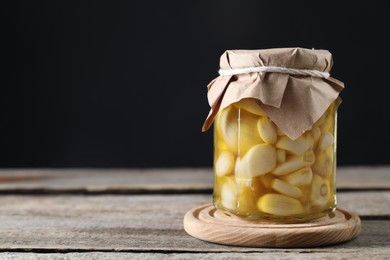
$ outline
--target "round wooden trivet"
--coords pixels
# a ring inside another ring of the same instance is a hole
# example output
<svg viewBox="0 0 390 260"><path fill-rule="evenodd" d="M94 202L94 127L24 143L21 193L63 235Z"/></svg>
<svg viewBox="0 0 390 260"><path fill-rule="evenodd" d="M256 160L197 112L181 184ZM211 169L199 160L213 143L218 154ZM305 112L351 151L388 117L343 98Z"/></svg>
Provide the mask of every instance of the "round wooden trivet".
<svg viewBox="0 0 390 260"><path fill-rule="evenodd" d="M309 222L294 224L268 223L251 221L243 219L216 209L212 204L207 204L188 211L184 218L184 229L190 235L199 239L215 243L229 245L255 247L310 247L334 244L350 240L357 237L361 230L361 222L358 216L338 208L335 212L331 213L324 217Z"/></svg>

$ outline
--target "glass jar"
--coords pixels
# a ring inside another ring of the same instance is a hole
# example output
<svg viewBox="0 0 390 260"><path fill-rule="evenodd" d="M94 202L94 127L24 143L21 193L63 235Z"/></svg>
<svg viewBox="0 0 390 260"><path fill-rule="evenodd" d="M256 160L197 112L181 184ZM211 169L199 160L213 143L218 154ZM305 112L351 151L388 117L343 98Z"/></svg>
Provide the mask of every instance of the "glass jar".
<svg viewBox="0 0 390 260"><path fill-rule="evenodd" d="M336 209L336 192L335 181L336 159L336 117L337 101L333 102L322 116L311 127L295 140L291 139L282 132L265 113L255 98L245 98L224 108L216 115L214 123L214 168L215 182L213 200L215 207L245 218L258 219L263 221L290 222L301 222L320 217Z"/></svg>
<svg viewBox="0 0 390 260"><path fill-rule="evenodd" d="M329 76L333 62L332 54L328 51L300 48L277 48L258 50L227 50L221 55L219 76L211 81L208 86L207 98L211 108L201 130L206 132L214 122L214 169L215 181L213 202L216 208L232 213L241 217L274 222L303 222L320 217L336 209L335 175L336 163L336 110L341 101L339 95L345 84Z"/></svg>

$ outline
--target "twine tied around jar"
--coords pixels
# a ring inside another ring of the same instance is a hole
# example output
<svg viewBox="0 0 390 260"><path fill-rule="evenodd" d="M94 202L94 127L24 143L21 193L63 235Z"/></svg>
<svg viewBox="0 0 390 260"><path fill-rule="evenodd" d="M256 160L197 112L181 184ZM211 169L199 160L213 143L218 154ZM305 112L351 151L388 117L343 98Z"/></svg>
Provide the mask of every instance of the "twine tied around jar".
<svg viewBox="0 0 390 260"><path fill-rule="evenodd" d="M269 72L283 73L295 75L310 76L328 79L327 78L331 77L329 72L322 72L317 70L299 69L289 68L285 67L269 66L262 66L260 67L250 67L246 68L230 69L224 70L226 69L220 69L219 71L219 75L224 76L229 76L248 73Z"/></svg>

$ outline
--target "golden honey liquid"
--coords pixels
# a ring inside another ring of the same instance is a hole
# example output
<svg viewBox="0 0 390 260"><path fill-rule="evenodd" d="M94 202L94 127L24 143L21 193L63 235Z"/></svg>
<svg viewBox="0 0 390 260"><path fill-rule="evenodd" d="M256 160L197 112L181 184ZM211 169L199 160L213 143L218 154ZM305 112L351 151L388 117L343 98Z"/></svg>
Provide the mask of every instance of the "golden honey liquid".
<svg viewBox="0 0 390 260"><path fill-rule="evenodd" d="M214 121L214 173L215 177L214 192L214 204L216 208L224 210L239 216L264 221L289 222L301 222L320 217L336 209L335 173L336 163L336 105L333 103L311 129L294 141L287 137L265 114L253 99L245 99L230 106L219 113Z"/></svg>

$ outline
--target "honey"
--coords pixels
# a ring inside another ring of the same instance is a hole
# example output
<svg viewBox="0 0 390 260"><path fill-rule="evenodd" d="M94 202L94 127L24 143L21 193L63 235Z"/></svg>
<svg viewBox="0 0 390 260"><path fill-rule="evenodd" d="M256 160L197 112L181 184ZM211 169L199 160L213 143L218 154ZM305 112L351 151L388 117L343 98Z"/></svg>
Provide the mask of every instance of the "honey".
<svg viewBox="0 0 390 260"><path fill-rule="evenodd" d="M336 102L332 103L326 111L312 127L295 140L291 139L278 128L255 101L249 98L241 100L220 111L217 115L214 122L214 168L215 177L214 202L215 207L246 218L286 222L301 222L320 217L334 210L336 206L335 174L336 166Z"/></svg>

